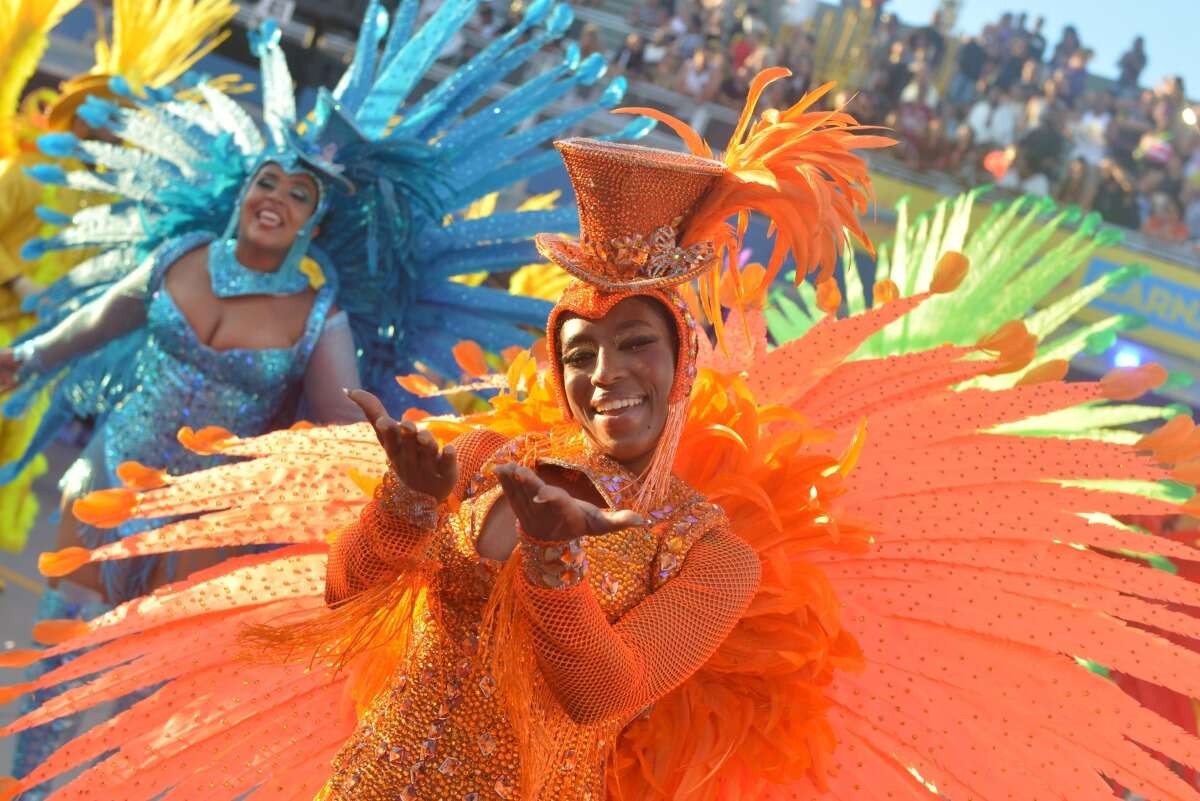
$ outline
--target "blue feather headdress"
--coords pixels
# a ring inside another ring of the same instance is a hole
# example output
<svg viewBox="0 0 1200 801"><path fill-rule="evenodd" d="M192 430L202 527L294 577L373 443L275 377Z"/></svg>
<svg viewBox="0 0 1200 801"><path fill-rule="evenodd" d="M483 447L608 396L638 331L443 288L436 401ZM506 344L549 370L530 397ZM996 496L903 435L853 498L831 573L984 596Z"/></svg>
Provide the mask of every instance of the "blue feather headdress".
<svg viewBox="0 0 1200 801"><path fill-rule="evenodd" d="M473 339L490 351L531 341L550 308L542 301L449 280L463 273L508 271L538 259L530 238L538 231L571 231L578 223L574 209L497 213L477 220L455 215L477 201L557 165L549 142L597 110L620 103L625 80L617 77L590 102L542 119L551 106L580 86L592 86L604 76L605 62L598 54L581 60L577 46L568 44L560 62L492 101L488 94L567 30L574 18L569 6L549 0L534 0L521 20L444 79L417 95L443 46L473 15L478 0L447 0L417 29L418 0L403 0L393 18L374 0L368 4L353 60L333 91L320 89L314 110L298 116L294 85L283 55L278 27L270 20L251 39L261 65L262 128L236 101L202 80L179 94L156 89L138 96L119 78L111 86L131 107L92 97L79 112L91 125L111 130L125 145L79 140L66 133L43 137L40 145L50 154L80 158L94 167L67 173L55 167L37 167L35 178L113 195L114 202L83 210L52 237L28 243L25 255L33 258L48 249L98 248L102 251L34 301L44 331L133 269L144 255L170 239L199 231L229 237L244 185L267 160L312 173L322 184L319 234L296 244L294 261L311 256L338 287L337 304L350 315L365 386L397 404L414 402L392 379L420 363L450 377L458 374L451 350L460 339ZM76 413L102 414L119 380L120 366L92 358L85 376L71 369L64 380L109 389L90 398ZM639 119L613 139L644 135L652 124ZM43 209L45 219L66 224L66 218Z"/></svg>

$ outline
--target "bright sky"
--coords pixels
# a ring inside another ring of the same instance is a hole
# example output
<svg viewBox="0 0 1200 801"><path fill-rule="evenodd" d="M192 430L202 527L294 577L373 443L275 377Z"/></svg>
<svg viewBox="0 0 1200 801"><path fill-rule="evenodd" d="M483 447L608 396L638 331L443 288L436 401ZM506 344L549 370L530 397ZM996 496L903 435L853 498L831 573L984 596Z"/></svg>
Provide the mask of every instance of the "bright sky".
<svg viewBox="0 0 1200 801"><path fill-rule="evenodd" d="M1189 98L1200 98L1200 59L1197 55L1197 39L1200 34L1200 0L1017 0L962 0L956 29L961 32L978 32L986 23L997 20L1004 11L1027 12L1030 24L1039 14L1047 19L1043 31L1048 41L1048 55L1057 42L1065 25L1074 24L1085 46L1097 52L1090 69L1097 74L1115 78L1117 61L1138 34L1145 36L1148 65L1142 74L1141 85L1154 85L1164 75L1182 74ZM890 0L885 6L907 23L926 22L939 4L938 0Z"/></svg>

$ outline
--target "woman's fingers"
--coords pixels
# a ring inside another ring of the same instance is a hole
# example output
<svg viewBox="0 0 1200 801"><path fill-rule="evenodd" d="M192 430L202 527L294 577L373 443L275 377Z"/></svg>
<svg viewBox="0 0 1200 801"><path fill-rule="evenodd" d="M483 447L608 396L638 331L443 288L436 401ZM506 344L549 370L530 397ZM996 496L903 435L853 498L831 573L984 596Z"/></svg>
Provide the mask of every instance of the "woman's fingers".
<svg viewBox="0 0 1200 801"><path fill-rule="evenodd" d="M436 469L439 476L448 479L452 478L457 480L457 460L455 448L452 444L447 444L438 455L436 461Z"/></svg>
<svg viewBox="0 0 1200 801"><path fill-rule="evenodd" d="M428 431L422 430L416 434L414 440L417 466L425 476L432 478L437 475L438 446L433 436Z"/></svg>
<svg viewBox="0 0 1200 801"><path fill-rule="evenodd" d="M566 505L574 502L573 497L564 489L542 482L532 494L531 503L548 507L559 512L565 511Z"/></svg>
<svg viewBox="0 0 1200 801"><path fill-rule="evenodd" d="M418 432L415 424L409 421L398 422L393 424L389 433L394 451L393 460L393 465L400 475L409 486L414 486L414 482L418 482L421 476L418 449L416 442Z"/></svg>
<svg viewBox="0 0 1200 801"><path fill-rule="evenodd" d="M497 469L510 483L514 488L527 486L528 482L528 478L525 474L528 469L518 463L512 462L501 464Z"/></svg>
<svg viewBox="0 0 1200 801"><path fill-rule="evenodd" d="M371 393L360 389L346 391L347 397L358 406L363 413L366 420L371 423L375 431L379 443L387 453L390 461L395 462L394 445L392 429L395 425L395 421L388 415L386 409L378 398Z"/></svg>
<svg viewBox="0 0 1200 801"><path fill-rule="evenodd" d="M521 490L519 484L513 476L507 465L496 465L494 473L501 487L504 496L518 522L522 520L523 510L520 496Z"/></svg>
<svg viewBox="0 0 1200 801"><path fill-rule="evenodd" d="M596 535L610 533L633 527L649 525L647 521L639 514L630 510L603 510L592 506L586 517L590 534Z"/></svg>
<svg viewBox="0 0 1200 801"><path fill-rule="evenodd" d="M521 466L513 464L498 465L495 471L514 514L526 530L536 535L537 528L532 503L533 496L537 488L530 488L518 475Z"/></svg>
<svg viewBox="0 0 1200 801"><path fill-rule="evenodd" d="M346 391L347 396L363 411L365 419L373 424L382 417L386 416L386 409L378 398L368 391L360 389Z"/></svg>
<svg viewBox="0 0 1200 801"><path fill-rule="evenodd" d="M554 540L606 534L632 527L650 525L643 516L631 510L608 510L576 498L563 488L548 484L529 468L513 464L507 464L496 467L496 474L513 511L524 529L535 539Z"/></svg>
<svg viewBox="0 0 1200 801"><path fill-rule="evenodd" d="M347 392L348 397L362 410L365 417L374 427L378 441L385 451L392 466L406 483L419 475L419 465L416 450L415 439L418 433L415 425L408 421L397 422L387 412L381 401L371 393L364 390L352 390Z"/></svg>
<svg viewBox="0 0 1200 801"><path fill-rule="evenodd" d="M380 399L365 390L349 390L345 393L362 411L365 417L374 427L379 443L386 453L389 463L398 476L408 487L432 495L441 502L453 489L453 485L457 478L457 460L453 447L439 449L436 439L430 432L420 429L411 421L397 421L389 416ZM0 368L0 383L3 378Z"/></svg>
<svg viewBox="0 0 1200 801"><path fill-rule="evenodd" d="M495 473L505 493L510 499L510 503L521 503L527 505L530 499L530 495L525 486L516 475L517 465L511 463L498 465L495 469Z"/></svg>
<svg viewBox="0 0 1200 801"><path fill-rule="evenodd" d="M552 507L561 505L563 499L569 500L571 496L563 490L547 484L530 467L518 466L514 471L514 477L518 483L526 509L525 521L544 534L557 527L557 522L553 518L563 511L560 507L556 512Z"/></svg>
<svg viewBox="0 0 1200 801"><path fill-rule="evenodd" d="M402 477L407 475L405 461L402 431L399 424L387 414L375 421L376 432L392 466Z"/></svg>

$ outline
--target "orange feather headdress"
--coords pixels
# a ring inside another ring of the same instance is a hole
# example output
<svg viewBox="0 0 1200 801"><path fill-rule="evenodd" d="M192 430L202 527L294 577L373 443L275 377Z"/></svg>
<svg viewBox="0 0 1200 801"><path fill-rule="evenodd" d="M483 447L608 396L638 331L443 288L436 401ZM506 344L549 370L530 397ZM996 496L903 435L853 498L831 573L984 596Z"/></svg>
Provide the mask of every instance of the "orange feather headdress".
<svg viewBox="0 0 1200 801"><path fill-rule="evenodd" d="M680 231L679 244L686 248L700 242L711 242L719 265L733 274L737 288L739 254L751 211L770 218L775 242L763 282L772 281L790 254L795 258L797 282L814 271L819 282L830 278L847 232L871 253L874 249L858 220L874 198L866 163L855 151L884 148L896 144L892 138L868 133L873 130L843 111L819 111L812 108L835 86L832 82L822 85L785 110L767 109L754 121L754 110L769 84L792 74L787 68L777 67L762 71L754 78L736 127L719 158L724 173L694 208ZM677 133L694 156L713 160L713 150L696 131L675 117L650 108L622 108L617 113L637 113L659 120ZM715 271L705 276L700 287L704 310L720 335L719 275Z"/></svg>
<svg viewBox="0 0 1200 801"><path fill-rule="evenodd" d="M751 211L771 219L775 243L763 282L773 280L790 252L798 263L797 281L814 270L822 280L830 277L847 231L868 249L872 248L858 221L872 197L865 162L853 151L893 145L891 138L862 134L864 127L843 111L809 111L833 86L827 83L784 111L768 110L752 123L754 108L768 84L791 74L785 67L763 70L755 79L732 137L719 161L698 133L681 121L655 109L625 108L620 113L638 113L662 121L681 136L691 153L685 153L584 139L556 142L576 192L580 218L579 240L546 233L535 237L540 253L576 278L550 314L546 333L559 403L568 415L557 356L557 328L566 313L597 319L625 297L640 295L660 301L675 320L681 346L671 395L671 411L639 493L638 506L646 509L667 488L678 438L686 413L686 403L696 371L696 326L674 287L697 280L702 311L722 339L721 272L730 272L736 295L740 297L739 253Z"/></svg>

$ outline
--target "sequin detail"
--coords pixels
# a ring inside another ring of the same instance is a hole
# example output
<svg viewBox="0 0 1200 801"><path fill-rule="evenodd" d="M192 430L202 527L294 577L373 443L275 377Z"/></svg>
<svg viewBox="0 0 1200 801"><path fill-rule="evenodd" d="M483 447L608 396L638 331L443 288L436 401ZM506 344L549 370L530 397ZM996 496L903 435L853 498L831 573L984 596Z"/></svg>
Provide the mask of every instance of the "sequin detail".
<svg viewBox="0 0 1200 801"><path fill-rule="evenodd" d="M280 269L270 272L248 269L237 260L235 253L236 239L227 238L212 242L209 252L208 265L212 288L216 295L223 298L250 295L286 295L300 293L310 286L312 280L301 268L302 254L290 255ZM304 233L310 237L312 224L305 225Z"/></svg>

